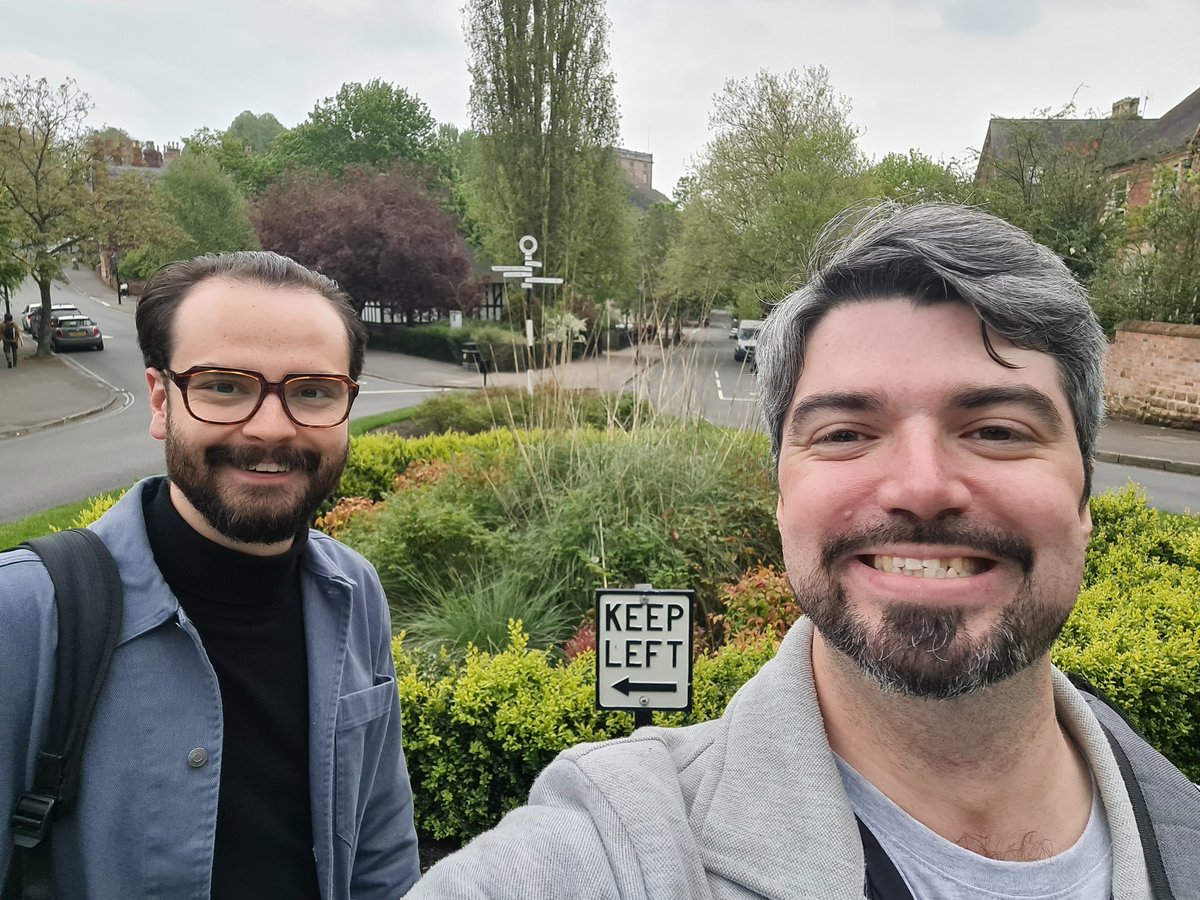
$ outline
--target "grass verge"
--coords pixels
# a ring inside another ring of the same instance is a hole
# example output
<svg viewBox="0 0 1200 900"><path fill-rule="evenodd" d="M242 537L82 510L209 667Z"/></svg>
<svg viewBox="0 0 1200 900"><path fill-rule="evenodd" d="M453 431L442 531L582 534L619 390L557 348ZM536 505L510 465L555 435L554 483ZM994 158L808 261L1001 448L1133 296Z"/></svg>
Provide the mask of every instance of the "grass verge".
<svg viewBox="0 0 1200 900"><path fill-rule="evenodd" d="M58 506L9 523L0 523L0 550L7 549L27 540L45 535L55 530L63 530L73 527L73 523L83 511L94 503L95 498L87 498L79 501ZM119 490L107 493L118 494Z"/></svg>
<svg viewBox="0 0 1200 900"><path fill-rule="evenodd" d="M349 432L351 436L359 436L375 429L411 419L419 407L413 406L352 420L349 425Z"/></svg>

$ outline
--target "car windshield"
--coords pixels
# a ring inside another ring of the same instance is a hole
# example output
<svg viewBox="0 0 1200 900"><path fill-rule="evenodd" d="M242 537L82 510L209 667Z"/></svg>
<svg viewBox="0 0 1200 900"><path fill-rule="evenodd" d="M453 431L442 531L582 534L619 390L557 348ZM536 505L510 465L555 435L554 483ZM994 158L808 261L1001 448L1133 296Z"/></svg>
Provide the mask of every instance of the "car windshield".
<svg viewBox="0 0 1200 900"><path fill-rule="evenodd" d="M757 334L759 330L759 326L755 325L756 326L745 327L741 328L740 333L741 339L746 340L756 338Z"/></svg>

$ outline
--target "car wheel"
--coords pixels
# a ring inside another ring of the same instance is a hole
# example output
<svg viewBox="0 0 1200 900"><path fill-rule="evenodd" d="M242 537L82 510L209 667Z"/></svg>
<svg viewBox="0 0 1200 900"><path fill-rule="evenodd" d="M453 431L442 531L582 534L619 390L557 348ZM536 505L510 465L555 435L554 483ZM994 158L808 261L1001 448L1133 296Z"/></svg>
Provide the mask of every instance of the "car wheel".
<svg viewBox="0 0 1200 900"><path fill-rule="evenodd" d="M103 350L104 345L102 340L95 343L94 349L98 351Z"/></svg>
<svg viewBox="0 0 1200 900"><path fill-rule="evenodd" d="M735 349L734 357L736 362L740 362L744 361L745 355L743 352L737 351Z"/></svg>

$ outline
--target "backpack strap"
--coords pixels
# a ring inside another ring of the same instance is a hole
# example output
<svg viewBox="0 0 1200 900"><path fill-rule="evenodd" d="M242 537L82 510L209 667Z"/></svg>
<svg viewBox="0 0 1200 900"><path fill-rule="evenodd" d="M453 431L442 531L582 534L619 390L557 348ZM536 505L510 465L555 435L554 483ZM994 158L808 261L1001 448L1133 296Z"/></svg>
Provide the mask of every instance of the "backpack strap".
<svg viewBox="0 0 1200 900"><path fill-rule="evenodd" d="M58 624L58 641L55 660L55 683L47 738L37 757L34 785L18 799L10 820L14 850L2 893L3 900L50 900L53 895L49 832L56 820L74 808L80 781L83 745L120 630L123 594L119 573L107 548L98 536L86 529L72 529L22 543L41 558L54 585Z"/></svg>
<svg viewBox="0 0 1200 900"><path fill-rule="evenodd" d="M1200 880L1200 790L1144 739L1116 705L1082 677L1069 673L1069 680L1079 689L1098 721L1112 749L1130 798L1146 862L1153 899L1170 900L1190 894L1182 893L1184 886L1194 887Z"/></svg>

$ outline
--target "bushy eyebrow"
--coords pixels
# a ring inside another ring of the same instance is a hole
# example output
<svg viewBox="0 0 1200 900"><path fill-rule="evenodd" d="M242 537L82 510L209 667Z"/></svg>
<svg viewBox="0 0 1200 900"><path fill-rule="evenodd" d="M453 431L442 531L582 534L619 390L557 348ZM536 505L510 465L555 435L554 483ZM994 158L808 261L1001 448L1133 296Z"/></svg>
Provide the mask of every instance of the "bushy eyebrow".
<svg viewBox="0 0 1200 900"><path fill-rule="evenodd" d="M823 392L806 397L797 403L790 416L788 432L792 434L802 433L810 418L818 413L831 411L846 412L879 412L885 407L885 397L880 394L861 392Z"/></svg>
<svg viewBox="0 0 1200 900"><path fill-rule="evenodd" d="M984 386L965 389L951 396L950 407L964 410L978 410L1005 404L1013 404L1027 408L1039 418L1055 438L1060 437L1065 430L1065 423L1053 401L1047 394L1033 387L1021 385L1017 386ZM867 392L823 392L806 397L797 403L790 416L788 432L792 434L803 433L811 417L824 412L856 412L879 413L886 407L887 395Z"/></svg>
<svg viewBox="0 0 1200 900"><path fill-rule="evenodd" d="M1016 386L990 386L965 389L952 397L952 405L963 410L977 410L1000 405L1010 404L1024 407L1036 415L1050 431L1052 437L1059 438L1066 428L1063 418L1053 401L1046 393L1030 386L1018 385Z"/></svg>

